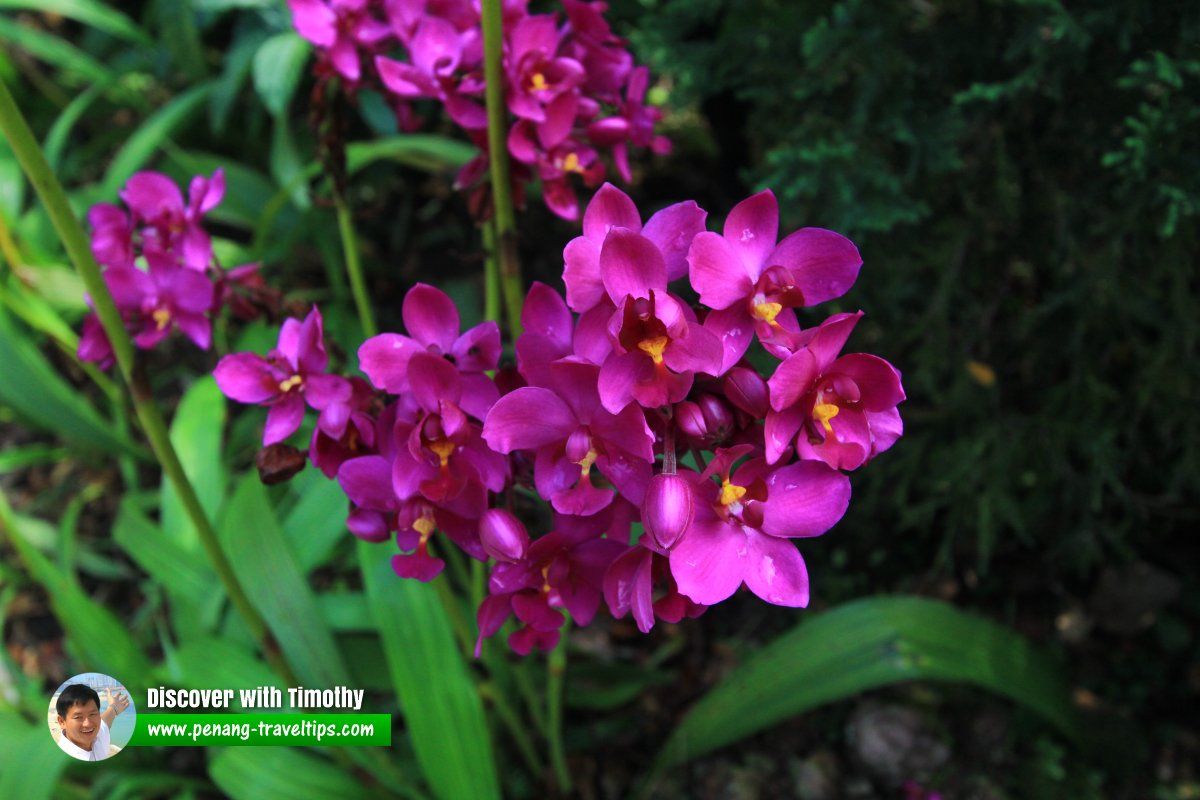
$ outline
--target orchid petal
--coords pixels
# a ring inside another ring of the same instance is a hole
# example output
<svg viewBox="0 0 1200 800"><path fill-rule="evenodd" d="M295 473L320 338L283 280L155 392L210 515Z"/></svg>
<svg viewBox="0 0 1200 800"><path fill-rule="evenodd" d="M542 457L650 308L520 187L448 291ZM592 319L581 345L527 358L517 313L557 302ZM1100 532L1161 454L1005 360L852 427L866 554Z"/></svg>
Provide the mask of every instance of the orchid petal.
<svg viewBox="0 0 1200 800"><path fill-rule="evenodd" d="M618 305L627 296L642 298L648 297L651 290L665 290L667 281L666 267L662 254L650 240L631 230L622 228L614 228L608 234L601 249L599 261L600 275L608 296Z"/></svg>
<svg viewBox="0 0 1200 800"><path fill-rule="evenodd" d="M892 408L906 399L899 373L890 363L883 359L869 354L857 353L843 356L835 361L829 370L832 374L850 376L861 392L861 406L865 411L879 412Z"/></svg>
<svg viewBox="0 0 1200 800"><path fill-rule="evenodd" d="M264 430L263 441L264 447L280 442L292 435L301 425L305 411L305 405L300 395L294 392L289 392L282 397L280 401L270 406Z"/></svg>
<svg viewBox="0 0 1200 800"><path fill-rule="evenodd" d="M745 301L750 295L754 286L749 273L735 248L723 237L707 231L696 235L688 251L687 260L689 267L691 284L699 294L701 303L717 310L728 308L739 301Z"/></svg>
<svg viewBox="0 0 1200 800"><path fill-rule="evenodd" d="M219 388L227 397L241 403L258 404L281 395L277 382L265 358L253 353L244 352L227 355L221 359L214 371L214 377Z"/></svg>
<svg viewBox="0 0 1200 800"><path fill-rule="evenodd" d="M669 556L670 569L681 593L693 601L705 605L712 605L730 597L742 583L744 566L742 555L746 549L746 536L738 525L714 519L695 521L686 534L675 546Z"/></svg>
<svg viewBox="0 0 1200 800"><path fill-rule="evenodd" d="M807 607L809 600L809 583L807 571L803 558L794 544L748 529L747 534L748 542L744 577L747 587L757 596L769 603L790 607Z"/></svg>
<svg viewBox="0 0 1200 800"><path fill-rule="evenodd" d="M776 411L781 411L794 405L806 394L813 389L818 377L817 358L808 349L802 349L781 362L768 382L771 406Z"/></svg>
<svg viewBox="0 0 1200 800"><path fill-rule="evenodd" d="M583 218L583 233L588 239L601 244L611 230L618 227L636 232L642 229L640 216L632 200L622 191L607 181L596 193L588 205Z"/></svg>
<svg viewBox="0 0 1200 800"><path fill-rule="evenodd" d="M392 464L380 456L370 455L350 459L343 463L337 472L337 481L348 498L358 507L378 511L395 511L398 505L392 482Z"/></svg>
<svg viewBox="0 0 1200 800"><path fill-rule="evenodd" d="M843 516L848 506L851 492L849 478L820 462L802 461L777 470L767 479L768 497L763 504L763 532L774 536L787 537L804 537L820 535L837 523Z"/></svg>
<svg viewBox="0 0 1200 800"><path fill-rule="evenodd" d="M424 352L424 347L414 340L400 334L384 333L366 340L359 349L358 354L361 370L366 373L375 387L396 394L408 391L408 381L407 372L410 359L416 352Z"/></svg>
<svg viewBox="0 0 1200 800"><path fill-rule="evenodd" d="M669 206L652 215L640 232L656 245L663 255L667 270L668 282L684 277L688 272L687 255L692 242L697 235L705 230L706 212L693 201L686 201Z"/></svg>
<svg viewBox="0 0 1200 800"><path fill-rule="evenodd" d="M455 304L442 290L419 282L407 292L402 303L402 316L408 335L438 355L449 354L460 332L460 318Z"/></svg>
<svg viewBox="0 0 1200 800"><path fill-rule="evenodd" d="M724 227L724 238L739 256L753 281L757 280L769 254L775 249L778 234L779 216L777 200L770 190L766 190L736 204L727 218Z"/></svg>
<svg viewBox="0 0 1200 800"><path fill-rule="evenodd" d="M566 404L551 391L538 387L523 387L500 398L491 408L484 423L483 436L493 450L503 453L509 453L517 449L533 449L564 440L577 427L578 422Z"/></svg>
<svg viewBox="0 0 1200 800"><path fill-rule="evenodd" d="M804 228L793 233L781 241L767 260L769 265L782 265L790 270L804 298L804 306L815 305L841 296L851 287L857 278L862 262L859 252L850 240L832 231L819 228Z"/></svg>
<svg viewBox="0 0 1200 800"><path fill-rule="evenodd" d="M604 296L604 286L601 279L600 264L601 249L599 243L581 235L569 242L563 252L564 264L563 279L566 289L567 302L570 308L578 313L582 313L596 306Z"/></svg>

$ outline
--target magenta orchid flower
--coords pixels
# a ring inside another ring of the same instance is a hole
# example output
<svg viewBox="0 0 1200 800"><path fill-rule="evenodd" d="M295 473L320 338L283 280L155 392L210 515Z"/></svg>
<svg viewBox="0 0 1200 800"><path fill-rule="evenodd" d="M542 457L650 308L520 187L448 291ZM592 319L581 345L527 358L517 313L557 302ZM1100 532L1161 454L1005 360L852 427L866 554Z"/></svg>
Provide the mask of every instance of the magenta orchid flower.
<svg viewBox="0 0 1200 800"><path fill-rule="evenodd" d="M836 315L800 335L796 352L781 363L769 381L771 409L766 416L766 454L769 462L776 462L793 440L800 458L819 460L836 469L854 470L892 446L904 431L896 406L906 398L899 372L885 360L869 354L838 355L863 312Z"/></svg>
<svg viewBox="0 0 1200 800"><path fill-rule="evenodd" d="M653 628L656 618L674 624L685 618L695 618L703 614L707 607L697 603L680 593L670 570L668 556L640 542L615 559L604 576L603 591L608 608L614 617L619 619L630 613L641 633L647 633ZM665 587L658 598L654 597L656 587Z"/></svg>
<svg viewBox="0 0 1200 800"><path fill-rule="evenodd" d="M448 21L435 17L423 17L409 43L410 64L382 56L376 56L375 66L385 87L399 97L407 99L429 98L441 101L451 119L466 130L481 130L487 127L486 111L476 98L485 88L482 82L474 73L482 63L482 41L478 28L461 31Z"/></svg>
<svg viewBox="0 0 1200 800"><path fill-rule="evenodd" d="M419 409L415 423L397 422L394 435L405 444L398 448L392 466L393 488L397 497L404 501L417 495L460 516L475 519L482 515L486 507L486 491L500 492L509 478L507 461L486 447L480 437L480 428L469 420L460 404L466 396L463 378L455 368L444 359L425 352L417 352L408 362L408 382Z"/></svg>
<svg viewBox="0 0 1200 800"><path fill-rule="evenodd" d="M769 189L742 201L732 210L725 223L723 236L707 231L696 236L687 255L691 282L699 294L701 303L715 310L704 320L725 342L724 368L734 364L745 352L755 331L766 347L782 358L791 334L799 330L792 308L814 305L841 296L853 285L862 263L857 249L848 239L834 232L818 228L801 228L776 244L779 221L778 203Z"/></svg>
<svg viewBox="0 0 1200 800"><path fill-rule="evenodd" d="M318 426L332 437L340 438L344 433L351 414L352 385L345 378L325 373L328 361L323 339L323 322L319 311L315 306L303 321L288 318L281 328L277 345L265 358L255 353L236 353L223 357L214 371L216 382L225 395L238 402L267 406L269 410L263 437L264 446L283 441L301 426L306 405L320 412Z"/></svg>
<svg viewBox="0 0 1200 800"><path fill-rule="evenodd" d="M599 609L605 572L625 548L620 542L596 536L603 532L605 521L600 517L584 518L556 515L555 530L530 543L523 559L499 562L493 567L489 582L489 598L481 605L478 615L480 635L475 649L478 656L483 639L496 633L510 615L515 615L524 626L509 638L509 645L516 652L526 656L534 647L548 651L557 643L564 616L557 609L565 609L577 625L588 625Z"/></svg>
<svg viewBox="0 0 1200 800"><path fill-rule="evenodd" d="M750 459L730 475L732 464L752 448L742 446L720 451L696 484L695 516L692 525L670 552L670 567L680 592L698 604L711 605L730 597L743 583L760 598L775 605L805 607L809 599L808 577L803 558L788 538L818 536L840 521L850 500L850 484L846 476L819 462L804 461L771 471L763 458ZM719 487L708 478L720 477Z"/></svg>
<svg viewBox="0 0 1200 800"><path fill-rule="evenodd" d="M148 272L133 268L111 268L105 271L104 278L117 306L127 318L140 325L134 336L134 343L144 349L150 349L167 336L176 326L201 349L208 349L211 342L211 323L207 315L213 302L213 286L205 275L177 264L166 255L151 251L146 253Z"/></svg>
<svg viewBox="0 0 1200 800"><path fill-rule="evenodd" d="M560 513L589 516L607 507L615 497L612 490L595 486L590 472L594 466L623 494L637 504L650 476L654 438L639 407L630 405L613 414L601 407L596 387L599 368L586 362L567 359L549 366L550 388L533 386L521 388L500 398L489 413L482 434L491 449L504 454L520 449L535 451L535 482L539 491Z"/></svg>
<svg viewBox="0 0 1200 800"><path fill-rule="evenodd" d="M640 215L630 198L615 186L606 183L594 195L585 212L583 222L583 235L572 240L563 251L564 265L563 279L566 286L568 306L576 312L583 313L600 303L607 294L600 264L601 251L608 235L614 228L623 228L633 233L639 233L656 246L664 263L667 281L675 280L688 274L687 253L695 236L703 232L707 214L692 201L675 204L656 212L643 227Z"/></svg>
<svg viewBox="0 0 1200 800"><path fill-rule="evenodd" d="M426 284L417 284L405 294L401 315L409 335L386 333L368 339L360 348L358 353L361 367L376 387L397 395L409 392L408 363L416 353L426 352L444 359L462 373L462 409L481 421L497 396L495 385L484 373L497 367L501 349L499 327L495 321L486 321L461 334L459 314L452 300L442 291Z"/></svg>
<svg viewBox="0 0 1200 800"><path fill-rule="evenodd" d="M506 99L510 110L516 117L540 122L546 119L546 108L561 97L575 97L570 93L586 78L583 66L573 59L557 56L562 38L555 18L551 15L532 15L524 18L513 28L509 37L509 50L506 60L508 68Z"/></svg>
<svg viewBox="0 0 1200 800"><path fill-rule="evenodd" d="M348 81L357 82L361 76L360 48L373 48L393 33L388 23L371 15L371 0L287 0L297 32L304 38L325 51L335 71Z"/></svg>
<svg viewBox="0 0 1200 800"><path fill-rule="evenodd" d="M601 278L608 298L618 306L607 325L615 353L605 361L600 373L599 386L601 401L610 412L616 413L632 400L649 409L682 401L690 390L695 372L718 374L722 359L721 341L696 321L692 310L666 291L667 271L662 253L650 239L624 228L612 228L601 249L599 263Z"/></svg>
<svg viewBox="0 0 1200 800"><path fill-rule="evenodd" d="M134 229L128 213L115 204L97 204L90 208L88 214L88 223L92 229L91 240L92 251L98 263L107 267L120 268L125 267L132 268L135 264L135 253L133 239Z"/></svg>
<svg viewBox="0 0 1200 800"><path fill-rule="evenodd" d="M223 198L225 190L224 170L218 168L210 179L196 175L190 183L186 205L178 186L168 177L156 172L141 172L132 176L121 193L121 197L130 208L137 222L147 226L143 231L143 245L148 250L155 250L161 253L178 253L186 266L202 272L207 270L212 259L212 246L210 238L200 225L203 216L217 206Z"/></svg>

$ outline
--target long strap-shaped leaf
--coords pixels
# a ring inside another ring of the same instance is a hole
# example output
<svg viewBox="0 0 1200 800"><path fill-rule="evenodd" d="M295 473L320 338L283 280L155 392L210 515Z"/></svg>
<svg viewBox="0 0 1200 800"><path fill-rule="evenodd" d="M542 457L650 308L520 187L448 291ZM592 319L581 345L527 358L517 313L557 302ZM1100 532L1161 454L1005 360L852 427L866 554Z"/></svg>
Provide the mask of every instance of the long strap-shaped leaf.
<svg viewBox="0 0 1200 800"><path fill-rule="evenodd" d="M431 585L396 578L386 555L373 546L359 542L358 549L367 596L379 632L399 704L419 764L435 795L443 800L500 798L499 784L482 703L451 630L450 623Z"/></svg>
<svg viewBox="0 0 1200 800"><path fill-rule="evenodd" d="M918 679L962 681L999 693L1029 707L1073 737L1076 733L1075 715L1066 684L1055 662L1014 631L938 601L914 597L880 597L854 602L817 615L763 648L699 700L677 727L659 755L652 774L734 742L812 708L877 687Z"/></svg>

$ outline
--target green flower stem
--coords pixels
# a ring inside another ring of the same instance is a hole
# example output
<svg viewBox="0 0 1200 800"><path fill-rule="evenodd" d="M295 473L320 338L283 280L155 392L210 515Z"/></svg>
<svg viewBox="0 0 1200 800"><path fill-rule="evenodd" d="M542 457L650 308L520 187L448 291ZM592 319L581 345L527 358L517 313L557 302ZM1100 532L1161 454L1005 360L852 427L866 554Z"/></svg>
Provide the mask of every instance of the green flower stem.
<svg viewBox="0 0 1200 800"><path fill-rule="evenodd" d="M570 795L572 787L571 779L566 760L563 736L563 706L564 680L567 662L567 646L571 625L570 617L566 617L562 628L559 642L548 658L547 702L549 719L547 728L549 740L551 758L559 789L565 795Z"/></svg>
<svg viewBox="0 0 1200 800"><path fill-rule="evenodd" d="M512 737L520 754L536 779L545 773L545 766L540 759L525 726L508 701L503 691L488 681L478 686L481 696L492 704L500 720Z"/></svg>
<svg viewBox="0 0 1200 800"><path fill-rule="evenodd" d="M335 189L334 198L340 235L347 270L353 295L364 336L368 338L375 336L378 332L367 293L357 243L357 238L349 209L344 198Z"/></svg>
<svg viewBox="0 0 1200 800"><path fill-rule="evenodd" d="M481 232L484 248L484 259L485 297L484 320L501 322L501 292L500 269L496 245L496 233L493 219L482 223Z"/></svg>
<svg viewBox="0 0 1200 800"><path fill-rule="evenodd" d="M533 663L528 659L521 659L512 665L511 673L513 682L524 701L532 719L545 738L549 741L548 728L548 722L541 695L535 690L530 673Z"/></svg>
<svg viewBox="0 0 1200 800"><path fill-rule="evenodd" d="M68 202L65 192L47 162L7 87L0 80L0 127L28 178L42 200L61 241L90 294L98 317L110 341L119 368L129 388L137 415L163 472L171 482L199 536L206 555L251 634L259 643L268 661L285 680L295 686L295 679L280 652L268 635L264 621L249 601L220 545L216 533L183 469L169 436L166 424L155 402L146 377L135 363L133 345L93 255L87 238Z"/></svg>
<svg viewBox="0 0 1200 800"><path fill-rule="evenodd" d="M482 23L484 38L488 150L492 191L496 242L499 255L500 279L507 314L510 336L514 343L521 332L521 312L524 290L517 250L515 214L511 188L510 168L507 147L507 111L504 99L502 5L502 0L482 0Z"/></svg>

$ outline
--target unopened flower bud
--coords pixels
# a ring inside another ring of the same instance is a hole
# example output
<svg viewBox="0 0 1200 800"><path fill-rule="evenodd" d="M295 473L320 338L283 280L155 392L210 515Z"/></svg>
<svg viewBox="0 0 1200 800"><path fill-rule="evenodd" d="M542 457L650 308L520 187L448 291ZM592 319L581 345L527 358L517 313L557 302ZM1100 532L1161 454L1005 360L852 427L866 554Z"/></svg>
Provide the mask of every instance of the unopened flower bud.
<svg viewBox="0 0 1200 800"><path fill-rule="evenodd" d="M727 403L715 395L703 394L698 399L698 404L704 416L707 434L712 440L717 441L724 439L733 428L734 420L732 411Z"/></svg>
<svg viewBox="0 0 1200 800"><path fill-rule="evenodd" d="M678 427L683 434L698 441L703 440L707 432L704 416L698 405L691 401L684 401L677 404L674 409L674 418Z"/></svg>
<svg viewBox="0 0 1200 800"><path fill-rule="evenodd" d="M649 481L641 508L643 524L646 530L662 548L670 548L681 538L691 524L693 516L693 500L691 486L687 479L679 475L657 474Z"/></svg>
<svg viewBox="0 0 1200 800"><path fill-rule="evenodd" d="M756 371L743 367L735 367L729 371L724 382L725 395L733 405L757 419L764 418L768 410L769 400L767 384Z"/></svg>
<svg viewBox="0 0 1200 800"><path fill-rule="evenodd" d="M483 548L490 557L501 562L514 562L524 558L529 542L529 537L525 527L511 512L501 509L489 509L483 516L480 522L480 537Z"/></svg>

